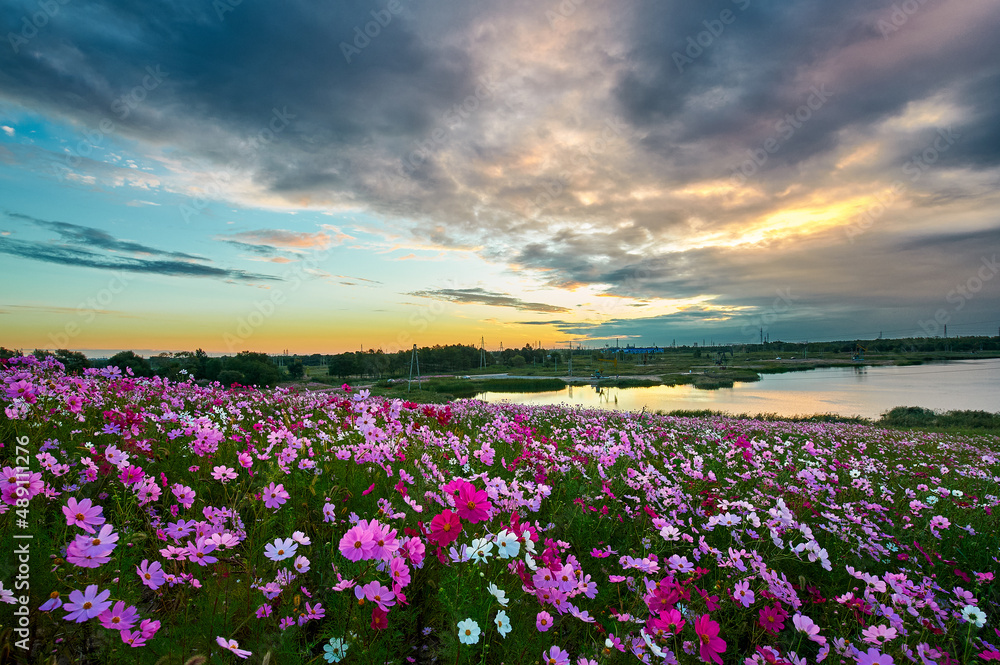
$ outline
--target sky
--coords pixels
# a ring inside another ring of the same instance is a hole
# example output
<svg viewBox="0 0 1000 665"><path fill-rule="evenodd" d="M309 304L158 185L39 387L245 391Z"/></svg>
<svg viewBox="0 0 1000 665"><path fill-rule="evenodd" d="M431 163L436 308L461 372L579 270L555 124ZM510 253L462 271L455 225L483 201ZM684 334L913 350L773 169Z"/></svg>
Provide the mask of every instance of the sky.
<svg viewBox="0 0 1000 665"><path fill-rule="evenodd" d="M947 335L996 334L1000 326L1000 39L1000 5L993 0L707 0L481 0L290 0L276 4L235 0L11 0L0 18L0 211L0 346L151 353L182 350L324 353L458 343L513 346L652 345L855 339Z"/></svg>

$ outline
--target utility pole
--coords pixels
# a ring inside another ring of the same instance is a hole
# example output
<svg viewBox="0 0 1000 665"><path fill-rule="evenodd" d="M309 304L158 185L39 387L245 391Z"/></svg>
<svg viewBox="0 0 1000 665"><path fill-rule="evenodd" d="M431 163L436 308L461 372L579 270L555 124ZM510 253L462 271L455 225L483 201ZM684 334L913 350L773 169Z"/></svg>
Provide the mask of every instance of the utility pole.
<svg viewBox="0 0 1000 665"><path fill-rule="evenodd" d="M407 392L410 392L410 384L412 383L414 370L414 365L416 365L416 369L418 385L418 390L421 389L419 365L417 346L414 342L412 349L410 371L409 375Z"/></svg>
<svg viewBox="0 0 1000 665"><path fill-rule="evenodd" d="M568 373L569 377L573 377L572 364L572 359L573 355L572 342L570 342L569 361Z"/></svg>

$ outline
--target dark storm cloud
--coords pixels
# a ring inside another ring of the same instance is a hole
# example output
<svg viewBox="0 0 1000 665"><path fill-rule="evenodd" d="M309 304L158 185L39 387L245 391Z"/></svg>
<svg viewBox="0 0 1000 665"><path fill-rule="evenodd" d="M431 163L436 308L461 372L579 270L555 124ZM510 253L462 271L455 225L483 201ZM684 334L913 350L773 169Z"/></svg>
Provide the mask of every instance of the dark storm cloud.
<svg viewBox="0 0 1000 665"><path fill-rule="evenodd" d="M991 37L1000 26L1000 12L994 11L958 39L943 35L938 39L917 14L895 31L891 19L899 4L892 0L850 0L833 4L819 0L788 2L759 2L755 0L719 0L703 3L646 1L636 4L635 43L629 54L636 64L621 73L615 93L631 121L650 130L649 148L697 168L706 168L704 156L729 155L743 159L745 150L758 148L769 137L782 138L775 126L809 101L811 94L825 85L831 99L808 114L806 132L793 121L784 128L793 133L762 169L793 165L837 146L843 129L870 126L904 110L907 104L956 87L959 103L976 109L975 128L987 141L949 154L949 159L960 163L996 164L1000 154L997 130L1000 108L995 102L1000 90L996 80L1000 55L1000 43ZM716 37L706 30L719 30L721 13L729 12L730 23ZM906 41L922 28L922 47L916 49ZM710 149L692 153L682 148L691 144ZM926 15L934 8L923 5Z"/></svg>
<svg viewBox="0 0 1000 665"><path fill-rule="evenodd" d="M488 305L492 306L509 307L522 311L531 311L547 313L557 313L571 311L567 308L543 303L527 302L507 294L492 292L479 288L470 288L466 289L440 289L429 291L418 291L407 294L413 296L424 297L458 303Z"/></svg>

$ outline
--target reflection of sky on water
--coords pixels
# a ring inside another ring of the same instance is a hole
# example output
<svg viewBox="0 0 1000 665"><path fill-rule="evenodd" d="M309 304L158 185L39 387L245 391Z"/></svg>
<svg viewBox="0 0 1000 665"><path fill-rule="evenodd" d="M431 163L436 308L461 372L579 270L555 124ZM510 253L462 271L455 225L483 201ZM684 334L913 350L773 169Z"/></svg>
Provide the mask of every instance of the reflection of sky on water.
<svg viewBox="0 0 1000 665"><path fill-rule="evenodd" d="M604 388L599 391L588 385L569 386L561 391L538 393L483 393L479 398L489 402L508 400L528 404L556 404L563 403L591 408L661 411L707 409L738 414L774 413L785 416L831 413L877 418L880 414L896 406L918 406L942 411L967 409L1000 412L1000 360L983 360L901 367L866 367L826 368L802 372L762 376L761 381L754 383L738 383L734 387L715 390L700 390L688 385L622 389Z"/></svg>

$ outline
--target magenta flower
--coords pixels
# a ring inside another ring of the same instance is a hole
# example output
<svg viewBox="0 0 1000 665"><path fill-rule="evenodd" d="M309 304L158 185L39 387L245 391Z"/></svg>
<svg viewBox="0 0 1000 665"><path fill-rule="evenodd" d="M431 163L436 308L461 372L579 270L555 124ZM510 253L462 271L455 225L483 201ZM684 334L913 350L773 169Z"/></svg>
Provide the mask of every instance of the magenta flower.
<svg viewBox="0 0 1000 665"><path fill-rule="evenodd" d="M466 482L460 487L458 497L456 501L456 512L460 518L465 519L474 524L484 521L489 518L489 512L493 507L485 490L476 490L475 486Z"/></svg>
<svg viewBox="0 0 1000 665"><path fill-rule="evenodd" d="M702 659L706 662L712 662L722 665L723 661L718 655L726 651L726 642L718 637L720 627L718 623L710 619L709 615L706 614L698 618L695 622L695 631L699 638L699 653Z"/></svg>
<svg viewBox="0 0 1000 665"><path fill-rule="evenodd" d="M430 529L431 533L429 537L443 547L446 547L457 539L462 530L460 518L457 514L447 508L431 520Z"/></svg>
<svg viewBox="0 0 1000 665"><path fill-rule="evenodd" d="M119 601L111 608L107 609L98 616L101 623L105 628L119 630L131 629L134 624L138 619L138 612L134 606L125 607L124 601Z"/></svg>
<svg viewBox="0 0 1000 665"><path fill-rule="evenodd" d="M570 660L569 653L554 645L546 652L542 652L542 661L544 665L570 665Z"/></svg>
<svg viewBox="0 0 1000 665"><path fill-rule="evenodd" d="M70 602L64 604L63 609L68 612L65 620L81 623L99 615L111 606L111 602L106 600L110 595L110 590L98 591L97 585L89 585L84 592L73 590L69 596Z"/></svg>
<svg viewBox="0 0 1000 665"><path fill-rule="evenodd" d="M140 578L143 584L154 590L158 589L164 582L164 575L161 564L158 562L149 563L145 558L140 565L136 567L136 571Z"/></svg>
<svg viewBox="0 0 1000 665"><path fill-rule="evenodd" d="M355 562L365 559L371 558L375 548L375 543L373 540L373 535L369 529L356 526L347 531L339 543L339 550L348 559Z"/></svg>
<svg viewBox="0 0 1000 665"><path fill-rule="evenodd" d="M784 628L784 619L788 616L777 602L774 606L766 606L759 611L759 625L769 632L776 634Z"/></svg>
<svg viewBox="0 0 1000 665"><path fill-rule="evenodd" d="M70 497L66 505L62 510L67 519L67 525L74 525L78 526L88 533L94 533L92 526L100 525L104 523L105 519L102 514L103 510L102 506L94 506L90 499L84 499L78 503L74 497Z"/></svg>
<svg viewBox="0 0 1000 665"><path fill-rule="evenodd" d="M270 509L279 507L287 501L291 496L285 491L283 484L276 484L272 482L264 488L262 498L266 507Z"/></svg>
<svg viewBox="0 0 1000 665"><path fill-rule="evenodd" d="M540 611L536 617L536 627L539 632L547 632L552 626L552 617L547 611Z"/></svg>

